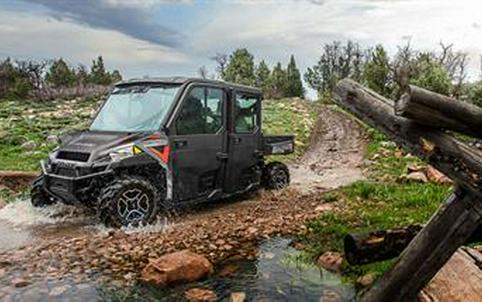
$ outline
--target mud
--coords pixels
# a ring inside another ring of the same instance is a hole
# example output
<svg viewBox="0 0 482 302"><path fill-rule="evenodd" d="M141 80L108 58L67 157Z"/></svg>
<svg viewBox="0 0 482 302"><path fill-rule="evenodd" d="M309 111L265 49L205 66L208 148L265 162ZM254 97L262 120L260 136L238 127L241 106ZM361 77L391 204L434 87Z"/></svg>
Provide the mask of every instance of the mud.
<svg viewBox="0 0 482 302"><path fill-rule="evenodd" d="M290 165L291 181L292 187L305 193L323 189L332 189L350 184L358 180L364 179L361 168L359 167L362 162L366 146L365 132L360 124L334 106L324 106L320 108L318 121L313 134L311 144L307 151L301 158Z"/></svg>

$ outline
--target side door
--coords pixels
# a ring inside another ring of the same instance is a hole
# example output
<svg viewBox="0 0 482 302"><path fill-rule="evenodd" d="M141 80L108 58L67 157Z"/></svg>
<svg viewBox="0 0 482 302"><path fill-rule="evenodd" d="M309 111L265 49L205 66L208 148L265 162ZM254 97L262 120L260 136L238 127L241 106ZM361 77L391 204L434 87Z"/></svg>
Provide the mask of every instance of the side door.
<svg viewBox="0 0 482 302"><path fill-rule="evenodd" d="M172 143L174 196L175 200L186 200L209 196L222 191L225 162L225 155L227 151L226 109L226 92L220 87L212 86L190 85L185 93L170 129Z"/></svg>
<svg viewBox="0 0 482 302"><path fill-rule="evenodd" d="M229 115L230 115L229 124L228 156L225 189L226 192L233 192L246 189L251 185L259 183L260 174L257 168L261 158L261 147L262 143L261 138L261 95L237 90L233 90L231 95Z"/></svg>

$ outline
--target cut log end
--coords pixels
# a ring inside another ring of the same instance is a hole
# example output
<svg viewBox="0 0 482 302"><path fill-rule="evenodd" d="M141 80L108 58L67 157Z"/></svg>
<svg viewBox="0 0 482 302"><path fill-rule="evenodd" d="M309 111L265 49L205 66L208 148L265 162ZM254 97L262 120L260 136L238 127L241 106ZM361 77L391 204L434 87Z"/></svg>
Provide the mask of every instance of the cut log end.
<svg viewBox="0 0 482 302"><path fill-rule="evenodd" d="M407 109L410 99L410 94L409 92L405 92L395 103L394 107L395 113L396 115L406 117L406 113Z"/></svg>

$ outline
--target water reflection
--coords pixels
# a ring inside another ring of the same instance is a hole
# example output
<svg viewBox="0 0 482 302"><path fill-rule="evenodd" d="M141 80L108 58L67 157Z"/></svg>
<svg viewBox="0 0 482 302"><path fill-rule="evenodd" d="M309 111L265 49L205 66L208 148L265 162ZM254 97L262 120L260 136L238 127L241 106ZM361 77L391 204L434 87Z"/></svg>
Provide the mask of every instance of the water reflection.
<svg viewBox="0 0 482 302"><path fill-rule="evenodd" d="M7 301L185 301L185 291L194 287L213 290L220 301L229 301L232 293L241 292L245 294L247 301L352 301L354 296L354 288L341 282L340 276L301 261L300 252L289 246L290 240L282 237L266 240L260 245L257 260L232 259L219 265L213 275L209 278L200 282L176 286L166 289L161 289L146 285L139 285L128 289L124 288L108 289L108 285L101 285L95 282L85 283L75 283L70 280L37 282L22 288L16 288L9 286L0 288L0 301Z"/></svg>

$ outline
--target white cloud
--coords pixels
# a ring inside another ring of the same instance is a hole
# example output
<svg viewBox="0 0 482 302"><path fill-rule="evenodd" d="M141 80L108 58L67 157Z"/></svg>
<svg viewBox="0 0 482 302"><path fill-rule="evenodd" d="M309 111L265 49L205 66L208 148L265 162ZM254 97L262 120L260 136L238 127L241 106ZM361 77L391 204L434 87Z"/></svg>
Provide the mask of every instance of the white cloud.
<svg viewBox="0 0 482 302"><path fill-rule="evenodd" d="M455 44L456 48L470 52L473 58L472 67L478 66L478 59L473 54L482 54L482 32L479 26L474 26L482 21L482 2L475 0L456 1L426 0L385 1L361 0L326 0L313 5L313 1L263 1L257 5L244 5L240 3L222 6L212 11L204 17L205 23L193 37L192 47L200 53L219 51L227 51L239 47L247 47L273 63L278 60L286 61L290 53L294 53L303 68L316 63L322 44L334 40L354 39L365 45L382 43L392 52L396 51L396 46L405 44L409 36L414 48L427 49L434 49L440 41Z"/></svg>
<svg viewBox="0 0 482 302"><path fill-rule="evenodd" d="M124 7L145 8L149 8L153 7L157 5L168 4L187 4L192 3L192 0L100 0L112 7Z"/></svg>

